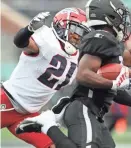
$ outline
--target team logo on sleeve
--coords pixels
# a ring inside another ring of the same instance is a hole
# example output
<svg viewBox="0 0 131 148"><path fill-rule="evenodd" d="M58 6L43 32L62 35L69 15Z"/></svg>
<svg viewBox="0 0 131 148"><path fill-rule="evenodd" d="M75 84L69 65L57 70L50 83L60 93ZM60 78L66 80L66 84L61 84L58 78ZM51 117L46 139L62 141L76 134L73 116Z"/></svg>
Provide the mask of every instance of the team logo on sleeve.
<svg viewBox="0 0 131 148"><path fill-rule="evenodd" d="M6 104L0 104L0 110L5 110L6 108Z"/></svg>

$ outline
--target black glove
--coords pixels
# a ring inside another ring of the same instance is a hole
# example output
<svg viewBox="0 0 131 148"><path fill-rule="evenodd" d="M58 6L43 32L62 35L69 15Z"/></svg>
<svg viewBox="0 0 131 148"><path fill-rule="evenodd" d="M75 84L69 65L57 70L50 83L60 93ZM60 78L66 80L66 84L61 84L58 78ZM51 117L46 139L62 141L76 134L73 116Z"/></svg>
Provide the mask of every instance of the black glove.
<svg viewBox="0 0 131 148"><path fill-rule="evenodd" d="M51 110L56 114L59 114L65 106L71 102L70 97L69 96L65 96L65 97L60 98L60 100L58 100L57 104L53 106Z"/></svg>
<svg viewBox="0 0 131 148"><path fill-rule="evenodd" d="M22 122L17 126L16 130L16 134L19 134L27 132L39 132L40 134L42 125L40 125L40 124L29 121L24 121Z"/></svg>

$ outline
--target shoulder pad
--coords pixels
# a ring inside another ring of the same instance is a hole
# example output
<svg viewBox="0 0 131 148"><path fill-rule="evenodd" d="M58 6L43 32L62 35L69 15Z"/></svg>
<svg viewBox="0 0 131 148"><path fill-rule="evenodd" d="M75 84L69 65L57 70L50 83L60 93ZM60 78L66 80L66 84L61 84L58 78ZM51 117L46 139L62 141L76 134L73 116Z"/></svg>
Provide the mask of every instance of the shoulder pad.
<svg viewBox="0 0 131 148"><path fill-rule="evenodd" d="M104 31L98 31L94 30L88 34L84 36L80 47L80 51L82 54L82 55L86 53L86 54L90 54L96 56L98 56L102 58L106 58L112 56L116 56L120 55L120 44L112 34L108 32Z"/></svg>
<svg viewBox="0 0 131 148"><path fill-rule="evenodd" d="M83 37L85 38L82 39L87 40L91 38L105 39L109 41L110 42L114 43L115 44L119 43L118 42L114 35L113 35L110 33L106 31L100 30L92 30L90 33Z"/></svg>

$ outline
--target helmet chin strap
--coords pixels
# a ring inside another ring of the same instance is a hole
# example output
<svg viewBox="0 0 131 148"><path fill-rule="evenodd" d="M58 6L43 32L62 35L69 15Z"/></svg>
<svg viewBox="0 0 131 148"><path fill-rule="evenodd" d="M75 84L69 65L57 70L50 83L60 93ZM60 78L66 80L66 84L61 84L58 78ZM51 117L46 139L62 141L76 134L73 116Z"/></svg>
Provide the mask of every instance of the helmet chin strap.
<svg viewBox="0 0 131 148"><path fill-rule="evenodd" d="M123 32L122 31L118 31L118 29L117 28L113 26L113 30L116 32L117 36L118 37L116 37L118 41L122 41L124 36ZM105 18L108 23L108 24L112 25L112 24L108 18L106 16Z"/></svg>
<svg viewBox="0 0 131 148"><path fill-rule="evenodd" d="M76 53L76 49L77 50L73 45L66 41L65 43L65 47L64 48L67 53L71 55Z"/></svg>
<svg viewBox="0 0 131 148"><path fill-rule="evenodd" d="M53 22L51 25L52 30L54 33L57 39L61 41L63 44L64 42L64 49L67 54L71 55L76 53L77 49L71 44L67 41L62 40L58 35L53 26Z"/></svg>
<svg viewBox="0 0 131 148"><path fill-rule="evenodd" d="M116 37L118 41L122 41L124 37L124 35L122 31L118 31L113 25L113 28L117 34L117 35Z"/></svg>
<svg viewBox="0 0 131 148"><path fill-rule="evenodd" d="M124 40L123 39L123 35L124 36L122 31L118 32L117 36L117 40L120 41Z"/></svg>

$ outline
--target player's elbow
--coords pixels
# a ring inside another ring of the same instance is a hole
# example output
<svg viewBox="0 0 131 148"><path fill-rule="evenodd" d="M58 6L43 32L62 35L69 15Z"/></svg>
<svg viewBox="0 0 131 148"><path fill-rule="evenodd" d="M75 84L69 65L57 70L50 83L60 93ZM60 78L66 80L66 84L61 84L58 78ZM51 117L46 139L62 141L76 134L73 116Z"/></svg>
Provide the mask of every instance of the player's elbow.
<svg viewBox="0 0 131 148"><path fill-rule="evenodd" d="M14 38L14 44L19 48L24 48L28 46L29 44L29 40L30 38L33 33L28 30L28 25L27 27L20 29L17 33Z"/></svg>
<svg viewBox="0 0 131 148"><path fill-rule="evenodd" d="M80 70L79 72L79 69L76 76L76 80L79 82L83 81L85 77L85 72Z"/></svg>
<svg viewBox="0 0 131 148"><path fill-rule="evenodd" d="M24 42L22 40L18 35L17 33L15 37L14 36L14 41L13 41L16 47L20 48L24 48L28 46L29 42L29 40L28 40Z"/></svg>

